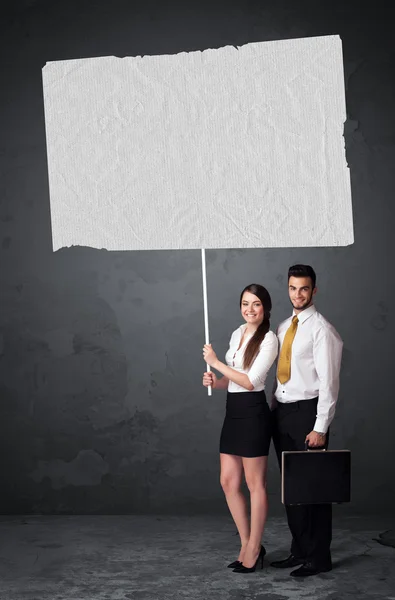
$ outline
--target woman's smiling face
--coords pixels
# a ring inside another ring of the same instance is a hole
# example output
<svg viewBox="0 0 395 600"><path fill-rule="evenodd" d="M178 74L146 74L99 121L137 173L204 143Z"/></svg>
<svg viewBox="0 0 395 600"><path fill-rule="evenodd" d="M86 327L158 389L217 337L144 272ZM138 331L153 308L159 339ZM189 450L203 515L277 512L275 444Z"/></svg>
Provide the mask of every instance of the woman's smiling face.
<svg viewBox="0 0 395 600"><path fill-rule="evenodd" d="M263 306L261 301L258 297L253 294L249 292L244 292L241 303L241 313L243 317L248 324L253 324L259 326L262 322L264 318L264 311Z"/></svg>

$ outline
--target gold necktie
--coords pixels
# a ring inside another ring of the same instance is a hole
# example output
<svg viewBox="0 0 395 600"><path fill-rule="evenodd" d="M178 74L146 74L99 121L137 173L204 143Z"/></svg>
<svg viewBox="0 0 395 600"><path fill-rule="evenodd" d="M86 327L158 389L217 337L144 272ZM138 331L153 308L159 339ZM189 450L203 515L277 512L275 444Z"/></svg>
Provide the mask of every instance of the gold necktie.
<svg viewBox="0 0 395 600"><path fill-rule="evenodd" d="M290 379L291 365L291 356L292 344L297 330L298 322L298 317L295 315L293 318L290 326L286 332L283 342L278 362L277 377L279 381L283 384Z"/></svg>

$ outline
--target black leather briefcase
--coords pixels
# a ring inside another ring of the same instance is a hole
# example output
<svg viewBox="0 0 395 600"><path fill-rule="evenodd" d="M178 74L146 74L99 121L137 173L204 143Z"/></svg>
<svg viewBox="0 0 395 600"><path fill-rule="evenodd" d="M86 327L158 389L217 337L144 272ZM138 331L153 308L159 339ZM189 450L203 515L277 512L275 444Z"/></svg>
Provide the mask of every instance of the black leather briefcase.
<svg viewBox="0 0 395 600"><path fill-rule="evenodd" d="M282 451L282 503L286 505L300 505L334 503L345 503L350 502L351 488L351 452L347 450L325 450L321 449L313 450L306 447L306 451Z"/></svg>

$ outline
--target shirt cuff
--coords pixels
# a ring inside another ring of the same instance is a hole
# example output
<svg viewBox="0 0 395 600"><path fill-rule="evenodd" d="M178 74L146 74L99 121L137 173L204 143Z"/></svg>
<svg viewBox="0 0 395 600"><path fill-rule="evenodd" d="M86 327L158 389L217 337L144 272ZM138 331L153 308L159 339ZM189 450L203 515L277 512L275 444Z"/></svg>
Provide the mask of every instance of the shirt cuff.
<svg viewBox="0 0 395 600"><path fill-rule="evenodd" d="M324 417L317 417L315 423L313 430L317 432L323 433L326 434L329 427L328 419Z"/></svg>
<svg viewBox="0 0 395 600"><path fill-rule="evenodd" d="M254 377L252 377L247 373L249 379L254 388L254 389L261 384L261 379L259 375Z"/></svg>

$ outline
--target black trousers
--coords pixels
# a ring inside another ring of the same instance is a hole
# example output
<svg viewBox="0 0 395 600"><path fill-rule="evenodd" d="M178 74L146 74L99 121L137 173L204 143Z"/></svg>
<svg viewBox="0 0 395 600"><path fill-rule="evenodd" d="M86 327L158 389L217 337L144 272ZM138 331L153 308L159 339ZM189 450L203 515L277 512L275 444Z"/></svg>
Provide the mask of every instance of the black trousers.
<svg viewBox="0 0 395 600"><path fill-rule="evenodd" d="M286 506L287 519L292 538L291 552L294 556L321 566L327 565L331 560L330 547L332 539L332 504L316 504L314 505L304 505ZM273 440L281 470L281 452L286 451L305 450L305 436L312 431L315 423L318 398L303 400L286 404L278 402L273 412L274 427ZM326 439L326 448L328 445L329 430Z"/></svg>

